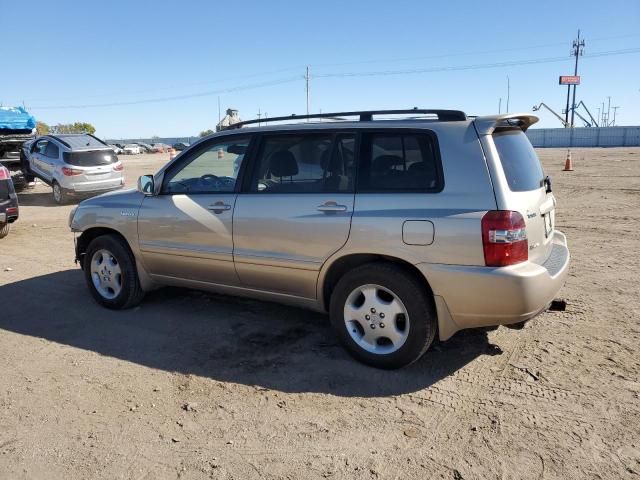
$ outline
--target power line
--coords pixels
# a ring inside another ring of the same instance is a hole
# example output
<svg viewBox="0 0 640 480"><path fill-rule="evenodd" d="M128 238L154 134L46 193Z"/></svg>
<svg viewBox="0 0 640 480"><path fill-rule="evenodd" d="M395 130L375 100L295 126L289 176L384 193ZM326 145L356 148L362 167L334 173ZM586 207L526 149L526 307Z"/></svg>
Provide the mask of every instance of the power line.
<svg viewBox="0 0 640 480"><path fill-rule="evenodd" d="M432 67L425 68L360 72L343 72L314 74L314 78L336 78L402 75L484 69L561 62L566 61L566 57L550 57L534 59L454 66ZM181 95L138 100L91 104L35 106L29 108L35 110L76 109L97 108L157 103L216 95L290 83L299 81L299 75L275 80L241 86ZM640 53L640 47L618 50L614 50L602 52L598 52L584 56L588 58L594 58L627 54ZM309 77L305 75L307 83Z"/></svg>
<svg viewBox="0 0 640 480"><path fill-rule="evenodd" d="M431 67L415 69L386 70L380 71L356 72L326 73L320 73L315 75L316 78L351 77L379 76L392 75L412 74L467 70L495 68L524 65L550 63L566 61L566 56L550 57L534 59L508 61L491 63L451 66ZM628 48L630 49L615 50L604 52L599 52L583 56L590 58L636 53L640 53L640 48Z"/></svg>
<svg viewBox="0 0 640 480"><path fill-rule="evenodd" d="M96 104L74 105L40 106L29 107L34 110L53 109L77 109L120 106L153 103L159 103L169 101L180 100L192 98L202 97L247 90L288 83L299 81L299 76L295 76L282 79L254 84L209 91L174 96L128 101Z"/></svg>
<svg viewBox="0 0 640 480"><path fill-rule="evenodd" d="M456 57L465 56L489 54L530 50L565 45L564 41L530 46L512 47L499 49L458 52L415 57L376 59L351 62L310 64L309 66L317 67L340 66L372 64L381 63L395 63L409 61ZM192 82L161 87L146 88L143 90L129 90L86 96L83 98L103 98L117 96L143 94L158 91L163 91L183 88L187 87L217 84L236 80L253 78L291 71L299 71L305 65L292 66L292 67L230 77L216 80L212 80L197 82ZM620 39L640 36L638 33L595 38L590 40L592 42ZM58 100L66 100L75 98L77 97L59 97ZM26 99L30 103L38 100L38 97Z"/></svg>

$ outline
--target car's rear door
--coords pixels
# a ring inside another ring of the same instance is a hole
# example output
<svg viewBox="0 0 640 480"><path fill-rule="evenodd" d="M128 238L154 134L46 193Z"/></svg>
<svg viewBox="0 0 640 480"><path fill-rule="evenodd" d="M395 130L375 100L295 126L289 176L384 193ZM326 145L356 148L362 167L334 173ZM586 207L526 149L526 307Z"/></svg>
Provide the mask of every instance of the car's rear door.
<svg viewBox="0 0 640 480"><path fill-rule="evenodd" d="M308 298L316 298L316 284L320 268L327 259L344 245L348 238L354 202L354 160L356 137L355 133L314 132L263 134L252 167L252 173L238 197L234 213L234 261L242 286Z"/></svg>
<svg viewBox="0 0 640 480"><path fill-rule="evenodd" d="M99 149L97 150L78 150L70 152L63 152L62 159L63 166L73 170L73 181L76 186L76 190L85 191L102 190L104 189L115 188L121 185L122 170L115 170L118 159L112 149Z"/></svg>
<svg viewBox="0 0 640 480"><path fill-rule="evenodd" d="M527 137L519 127L509 127L495 130L491 136L506 180L505 204L499 207L520 212L525 219L529 248L529 260L541 264L548 258L552 248L553 231L555 226L555 198L548 187L542 167L535 151Z"/></svg>
<svg viewBox="0 0 640 480"><path fill-rule="evenodd" d="M245 153L250 146L251 136L232 135L204 142L182 156L166 169L160 195L145 197L139 211L138 222L139 246L145 267L151 275L159 277L164 284L184 280L214 284L235 285L239 284L233 261L233 214Z"/></svg>

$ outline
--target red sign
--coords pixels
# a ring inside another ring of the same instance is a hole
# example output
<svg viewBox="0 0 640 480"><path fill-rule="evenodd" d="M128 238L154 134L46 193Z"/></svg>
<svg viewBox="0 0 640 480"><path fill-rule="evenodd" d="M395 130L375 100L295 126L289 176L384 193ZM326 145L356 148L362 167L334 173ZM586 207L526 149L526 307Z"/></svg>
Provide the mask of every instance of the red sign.
<svg viewBox="0 0 640 480"><path fill-rule="evenodd" d="M580 83L580 76L560 76L559 79L559 84L562 85L579 85Z"/></svg>

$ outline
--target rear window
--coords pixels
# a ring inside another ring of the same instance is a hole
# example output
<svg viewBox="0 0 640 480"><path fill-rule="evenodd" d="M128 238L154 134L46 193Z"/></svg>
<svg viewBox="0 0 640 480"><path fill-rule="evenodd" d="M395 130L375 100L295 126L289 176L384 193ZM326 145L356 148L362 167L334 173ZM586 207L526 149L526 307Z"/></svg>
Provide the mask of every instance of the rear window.
<svg viewBox="0 0 640 480"><path fill-rule="evenodd" d="M70 165L85 167L89 167L112 164L118 161L117 156L110 150L100 150L98 151L66 152L63 153L64 162Z"/></svg>
<svg viewBox="0 0 640 480"><path fill-rule="evenodd" d="M535 190L541 188L544 184L544 173L541 164L533 147L524 133L520 129L503 131L493 134L493 140L499 155L510 190L515 192L519 192Z"/></svg>

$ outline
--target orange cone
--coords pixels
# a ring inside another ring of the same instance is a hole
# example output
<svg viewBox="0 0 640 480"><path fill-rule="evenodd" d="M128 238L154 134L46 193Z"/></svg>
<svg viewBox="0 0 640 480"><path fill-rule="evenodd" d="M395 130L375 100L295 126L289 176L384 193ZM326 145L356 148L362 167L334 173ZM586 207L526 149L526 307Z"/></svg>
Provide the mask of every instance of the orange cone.
<svg viewBox="0 0 640 480"><path fill-rule="evenodd" d="M572 159L571 152L572 151L568 150L564 168L563 171L573 171Z"/></svg>

